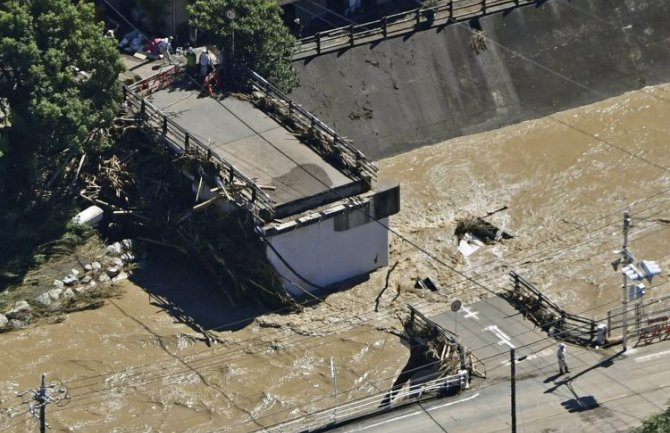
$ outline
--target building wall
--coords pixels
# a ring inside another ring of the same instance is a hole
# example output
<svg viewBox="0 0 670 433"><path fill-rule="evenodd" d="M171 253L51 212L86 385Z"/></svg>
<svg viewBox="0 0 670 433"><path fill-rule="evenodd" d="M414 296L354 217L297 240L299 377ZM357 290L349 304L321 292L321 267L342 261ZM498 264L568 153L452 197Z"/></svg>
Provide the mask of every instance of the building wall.
<svg viewBox="0 0 670 433"><path fill-rule="evenodd" d="M284 287L297 297L305 294L296 284L309 291L316 289L307 280L318 286L327 286L350 278L368 273L380 267L388 266L388 232L385 227L388 223L388 218L379 219L380 224L372 220L356 225L357 221L351 221L348 229L344 229L343 223L346 217L333 217L267 238L269 242L300 276L293 273L269 246L265 248L267 256L277 272L285 278ZM356 220L360 212L352 211L349 216Z"/></svg>

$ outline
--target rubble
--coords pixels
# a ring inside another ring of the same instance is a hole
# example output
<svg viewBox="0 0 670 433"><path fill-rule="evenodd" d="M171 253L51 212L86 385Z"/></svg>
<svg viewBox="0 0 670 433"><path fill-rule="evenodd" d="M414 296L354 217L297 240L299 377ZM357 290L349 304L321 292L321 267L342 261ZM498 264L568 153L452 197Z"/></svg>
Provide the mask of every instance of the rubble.
<svg viewBox="0 0 670 433"><path fill-rule="evenodd" d="M34 299L35 303L40 306L44 307L48 307L51 303L51 299L48 293L42 293Z"/></svg>
<svg viewBox="0 0 670 433"><path fill-rule="evenodd" d="M52 288L43 292L32 298L31 303L25 300L18 300L11 309L0 316L0 328L7 329L18 329L23 328L33 321L33 312L31 304L37 308L36 313L37 317L42 317L60 311L77 311L77 308L81 308L81 303L70 304L72 301L82 297L88 290L98 287L98 284L114 284L129 278L134 261L136 255L129 249L134 244L129 239L120 242L116 242L105 249L106 254L91 263L82 264L82 269L71 268L65 277L53 280ZM95 306L103 301L97 300ZM79 306L73 310L73 305Z"/></svg>

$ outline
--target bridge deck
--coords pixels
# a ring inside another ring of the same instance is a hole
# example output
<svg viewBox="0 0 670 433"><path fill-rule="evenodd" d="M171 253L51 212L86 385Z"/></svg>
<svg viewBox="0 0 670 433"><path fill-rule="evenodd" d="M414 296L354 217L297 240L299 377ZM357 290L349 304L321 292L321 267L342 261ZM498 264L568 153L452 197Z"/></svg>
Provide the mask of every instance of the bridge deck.
<svg viewBox="0 0 670 433"><path fill-rule="evenodd" d="M177 85L157 91L147 98L155 106L191 134L210 146L212 150L255 181L258 185L272 187L265 190L277 206L326 193L331 189L354 183L354 181L323 160L318 154L302 143L286 129L249 102L230 96L220 99L202 96L199 90L189 89Z"/></svg>
<svg viewBox="0 0 670 433"><path fill-rule="evenodd" d="M463 307L457 312L448 311L430 318L440 325L458 334L460 343L469 349L485 364L488 378L509 376L509 352L511 348L516 348L516 358L525 357L534 362L530 363L519 362L518 367L519 372L523 373L527 369L532 372L542 366L557 368L555 352L558 344L552 339L546 339L547 335L538 328L534 327L532 322L528 321L503 298L496 296Z"/></svg>

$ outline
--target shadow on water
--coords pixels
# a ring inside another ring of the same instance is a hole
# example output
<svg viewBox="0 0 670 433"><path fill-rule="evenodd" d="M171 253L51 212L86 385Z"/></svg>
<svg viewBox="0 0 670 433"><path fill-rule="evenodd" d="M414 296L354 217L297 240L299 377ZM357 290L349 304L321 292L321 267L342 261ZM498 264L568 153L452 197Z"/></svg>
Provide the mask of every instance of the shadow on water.
<svg viewBox="0 0 670 433"><path fill-rule="evenodd" d="M130 279L150 295L152 304L171 315L176 321L185 324L198 332L206 334L210 331L239 330L250 324L256 317L269 311L266 307L241 301L236 305L232 305L213 276L196 261L175 252L155 248L150 250L141 268Z"/></svg>

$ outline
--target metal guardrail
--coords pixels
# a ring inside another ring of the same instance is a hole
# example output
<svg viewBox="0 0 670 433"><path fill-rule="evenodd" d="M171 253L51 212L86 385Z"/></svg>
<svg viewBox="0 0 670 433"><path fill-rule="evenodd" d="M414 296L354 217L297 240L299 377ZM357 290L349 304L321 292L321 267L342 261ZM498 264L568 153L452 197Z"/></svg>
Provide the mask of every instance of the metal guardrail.
<svg viewBox="0 0 670 433"><path fill-rule="evenodd" d="M513 290L508 293L509 299L521 310L525 317L529 319L545 331L558 338L585 345L591 344L596 339L597 321L569 313L553 302L538 289L518 274L512 271L510 275L513 282Z"/></svg>
<svg viewBox="0 0 670 433"><path fill-rule="evenodd" d="M379 20L341 27L316 34L296 41L293 58L295 60L381 40L413 32L419 29L426 29L451 23L468 20L508 9L537 3L537 0L449 0L432 7L419 7L413 10L383 17Z"/></svg>
<svg viewBox="0 0 670 433"><path fill-rule="evenodd" d="M310 147L327 161L339 165L344 165L345 171L352 177L365 180L371 183L376 180L378 168L375 164L366 158L364 154L349 143L331 128L311 113L298 104L294 103L289 97L257 73L249 69L248 76L254 89L273 99L297 126L321 139L319 144L314 144L307 140L304 144ZM324 142L327 147L323 147Z"/></svg>
<svg viewBox="0 0 670 433"><path fill-rule="evenodd" d="M670 295L654 298L648 300L642 299L628 304L628 334L631 338L636 336L641 340L648 340L650 335L656 331L661 329L664 325L670 327ZM609 333L614 330L623 329L623 312L621 306L608 311L606 319ZM665 338L670 337L670 334L666 333Z"/></svg>
<svg viewBox="0 0 670 433"><path fill-rule="evenodd" d="M267 433L288 433L297 432L304 433L336 426L341 423L384 412L446 392L455 389L462 390L466 389L469 380L467 372L463 371L457 374L432 380L405 388L395 395L393 400L388 404L382 404L387 395L385 392L344 403L328 409L304 415L299 418L262 429L256 431Z"/></svg>
<svg viewBox="0 0 670 433"><path fill-rule="evenodd" d="M163 141L169 144L175 153L196 155L212 163L217 169L224 185L229 186L231 191L235 192L234 198L240 206L250 209L255 216L265 222L272 220L274 212L274 203L268 195L254 182L230 163L219 156L212 149L168 117L138 93L156 90L167 83L176 76L173 69L180 69L176 66L163 76L155 76L137 83L131 87L127 86L123 87L124 99L128 109L137 115L141 123Z"/></svg>

